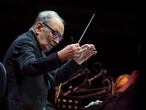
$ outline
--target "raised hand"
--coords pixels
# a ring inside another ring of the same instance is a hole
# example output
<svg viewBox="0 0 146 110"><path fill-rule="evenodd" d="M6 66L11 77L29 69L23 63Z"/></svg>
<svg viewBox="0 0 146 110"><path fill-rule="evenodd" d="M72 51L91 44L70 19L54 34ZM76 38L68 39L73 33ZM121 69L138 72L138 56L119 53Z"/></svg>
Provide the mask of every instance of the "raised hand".
<svg viewBox="0 0 146 110"><path fill-rule="evenodd" d="M58 52L58 56L61 61L72 59L73 59L78 56L79 56L81 48L79 44L77 43L73 44L68 45Z"/></svg>
<svg viewBox="0 0 146 110"><path fill-rule="evenodd" d="M95 46L92 44L85 44L81 46L80 53L77 54L74 59L76 63L77 62L79 64L81 64L85 61L87 60L92 56L97 53Z"/></svg>

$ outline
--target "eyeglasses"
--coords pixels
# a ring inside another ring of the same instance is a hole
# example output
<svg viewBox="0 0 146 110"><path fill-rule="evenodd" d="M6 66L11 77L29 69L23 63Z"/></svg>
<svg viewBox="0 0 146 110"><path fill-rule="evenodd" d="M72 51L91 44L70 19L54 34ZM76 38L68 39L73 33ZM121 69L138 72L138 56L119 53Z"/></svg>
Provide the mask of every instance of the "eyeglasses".
<svg viewBox="0 0 146 110"><path fill-rule="evenodd" d="M50 29L53 35L53 38L56 39L58 38L60 42L63 38L62 35L56 31L51 28L50 26L43 22L42 22L46 27Z"/></svg>

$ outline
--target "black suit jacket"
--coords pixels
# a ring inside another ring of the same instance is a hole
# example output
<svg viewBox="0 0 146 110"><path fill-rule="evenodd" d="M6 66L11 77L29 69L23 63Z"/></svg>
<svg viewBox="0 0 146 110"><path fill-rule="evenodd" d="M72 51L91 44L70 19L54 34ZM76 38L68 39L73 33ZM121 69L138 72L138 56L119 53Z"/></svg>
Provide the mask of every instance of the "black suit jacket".
<svg viewBox="0 0 146 110"><path fill-rule="evenodd" d="M47 99L50 101L49 106L53 105L54 102L50 102L54 100L54 92L52 92L54 89L55 85L56 85L66 80L70 77L81 68L80 67L79 65L73 61L69 61L59 68L57 68L59 66L60 62L58 58L57 53L53 53L47 56L45 54L40 47L38 42L33 32L29 31L17 37L15 41L11 44L4 58L3 62L5 66L7 71L8 84L7 91L8 89L7 96L7 102L9 109L10 110L46 110L46 104L48 104ZM50 98L50 96L53 97L53 98ZM48 94L50 94L49 96L48 98Z"/></svg>

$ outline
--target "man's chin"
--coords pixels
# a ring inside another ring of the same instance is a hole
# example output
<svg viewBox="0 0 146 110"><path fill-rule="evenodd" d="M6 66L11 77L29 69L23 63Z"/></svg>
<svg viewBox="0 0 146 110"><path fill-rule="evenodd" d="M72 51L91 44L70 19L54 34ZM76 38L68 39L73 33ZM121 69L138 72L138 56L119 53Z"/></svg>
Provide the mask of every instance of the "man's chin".
<svg viewBox="0 0 146 110"><path fill-rule="evenodd" d="M46 52L48 52L55 46L51 45L47 45L44 50Z"/></svg>

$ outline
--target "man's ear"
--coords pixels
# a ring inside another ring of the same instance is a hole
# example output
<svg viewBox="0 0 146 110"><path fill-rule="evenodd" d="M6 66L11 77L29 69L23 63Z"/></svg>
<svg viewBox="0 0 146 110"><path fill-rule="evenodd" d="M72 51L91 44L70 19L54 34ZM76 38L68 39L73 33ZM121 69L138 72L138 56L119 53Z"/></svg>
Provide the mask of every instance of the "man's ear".
<svg viewBox="0 0 146 110"><path fill-rule="evenodd" d="M39 34L42 30L43 26L41 22L37 21L39 22L36 22L35 27L36 34Z"/></svg>

